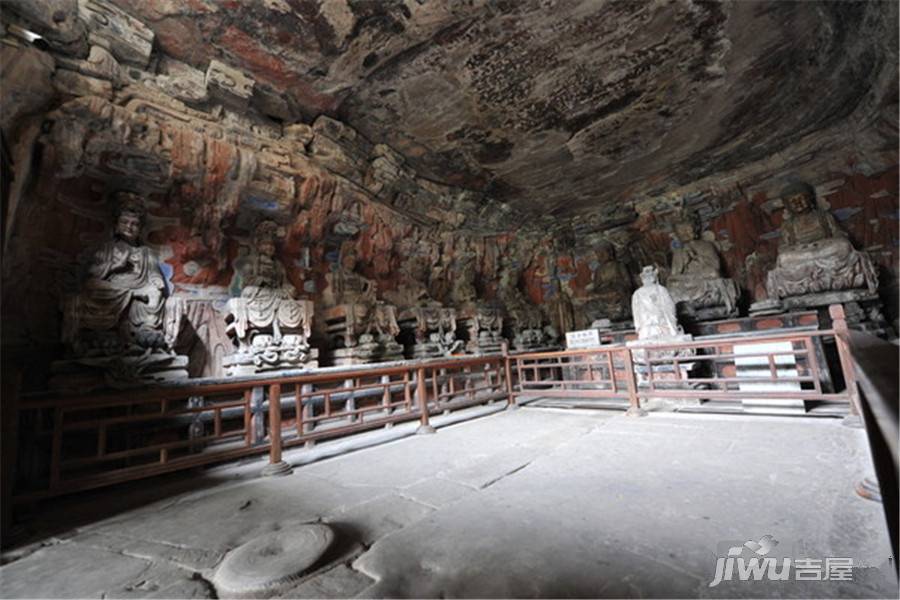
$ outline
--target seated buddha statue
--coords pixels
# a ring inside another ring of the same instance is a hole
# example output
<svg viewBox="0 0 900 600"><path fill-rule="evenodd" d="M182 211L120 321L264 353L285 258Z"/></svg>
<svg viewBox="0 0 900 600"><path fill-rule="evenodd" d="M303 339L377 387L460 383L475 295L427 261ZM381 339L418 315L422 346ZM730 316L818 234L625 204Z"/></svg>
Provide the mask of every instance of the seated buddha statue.
<svg viewBox="0 0 900 600"><path fill-rule="evenodd" d="M595 250L598 264L593 274L591 283L586 286L586 291L592 295L584 305L586 323L597 319L606 318L616 322L629 318L629 306L630 296L633 288L630 275L622 262L617 259L614 247L609 242L602 242Z"/></svg>
<svg viewBox="0 0 900 600"><path fill-rule="evenodd" d="M875 293L877 288L877 271L867 255L854 249L832 215L816 206L814 189L804 182L788 185L781 193L786 209L776 265L767 275L767 291L770 298L784 298L826 292L860 289L867 289L869 293Z"/></svg>
<svg viewBox="0 0 900 600"><path fill-rule="evenodd" d="M507 324L512 334L513 345L518 349L530 346L539 346L544 342L543 317L539 308L527 300L518 285L521 270L511 259L501 260L497 295L506 312L507 318Z"/></svg>
<svg viewBox="0 0 900 600"><path fill-rule="evenodd" d="M345 247L341 252L339 262L336 268L326 275L327 286L323 293L323 300L326 306L336 306L342 304L351 304L374 305L377 301L376 297L377 291L377 284L356 271L358 260L356 250L351 247Z"/></svg>
<svg viewBox="0 0 900 600"><path fill-rule="evenodd" d="M119 204L112 238L97 248L85 259L78 291L64 300L63 341L69 344L75 355L99 356L134 351L168 351L174 336L166 336L164 331L167 289L157 256L151 249L141 243L140 236L146 213L141 199L133 194L121 192L116 196Z"/></svg>
<svg viewBox="0 0 900 600"><path fill-rule="evenodd" d="M739 288L733 280L722 277L720 258L716 246L710 241L699 239L697 224L693 219L689 218L675 224L676 243L673 251L670 276L667 281L667 287L678 307L683 313L694 314L703 309L721 308L721 313L714 316L723 317L735 314L736 304L739 294Z"/></svg>
<svg viewBox="0 0 900 600"><path fill-rule="evenodd" d="M277 225L271 221L262 221L255 230L253 249L247 262L241 270L242 287L240 297L230 299L227 304L228 321L227 331L234 337L238 347L238 354L251 357L256 367L279 368L298 366L307 358L312 315L312 302L297 299L297 291L287 278L284 268L275 256Z"/></svg>
<svg viewBox="0 0 900 600"><path fill-rule="evenodd" d="M55 387L107 385L123 387L157 381L187 378L188 357L175 354L173 347L180 331L185 307L180 299L170 295L156 252L142 243L141 235L146 213L143 200L135 194L120 192L115 195L118 206L112 238L82 257L75 288L63 300L62 341L66 344L69 357L54 364L50 385ZM104 384L96 377L102 374Z"/></svg>
<svg viewBox="0 0 900 600"><path fill-rule="evenodd" d="M428 264L420 256L410 256L403 263L399 271L399 283L395 290L384 291L383 298L397 307L397 320L402 331L401 338L408 347L408 351L414 358L425 358L448 355L457 350L461 343L456 340L456 311L452 308L445 307L431 296L426 283L429 272Z"/></svg>
<svg viewBox="0 0 900 600"><path fill-rule="evenodd" d="M374 331L381 337L391 338L399 334L399 328L396 321L395 307L378 300L377 283L357 272L358 258L355 248L346 242L341 250L339 262L336 268L326 275L327 286L322 295L324 305L329 308L338 308L343 311L345 320L344 331L342 335L344 346L348 348L356 346L360 335L370 336Z"/></svg>

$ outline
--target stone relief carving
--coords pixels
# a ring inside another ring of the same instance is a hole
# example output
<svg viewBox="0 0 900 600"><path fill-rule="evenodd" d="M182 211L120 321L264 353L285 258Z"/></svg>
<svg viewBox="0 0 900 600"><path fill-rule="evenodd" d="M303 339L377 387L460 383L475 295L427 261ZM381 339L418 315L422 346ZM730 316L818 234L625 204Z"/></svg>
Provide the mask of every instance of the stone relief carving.
<svg viewBox="0 0 900 600"><path fill-rule="evenodd" d="M506 305L510 323L537 321L516 285L517 273L502 273L495 279L496 262L483 241L460 234L464 231L508 231L514 215L507 206L487 203L482 195L437 184L418 177L411 163L390 147L365 138L347 125L323 116L313 125L267 121L259 110L264 84L216 59L203 70L173 60L155 43L153 30L107 0L85 0L58 7L45 0L10 0L11 13L43 37L54 53L39 52L58 67L54 79L65 103L45 121L55 123L44 140L53 144L60 176L105 181L128 181L131 190L176 196L185 208L183 219L211 253L223 258L229 243L224 232L244 202L269 203L280 219L301 214L345 211L337 189L355 186L368 192L364 205L391 205L426 230L420 242L435 254L395 291L382 294L389 303L416 313L416 340L451 343L450 310L466 311L465 332L474 325L475 343L501 319L479 294L499 280L498 298ZM770 295L787 299L841 291L871 295L878 281L868 256L853 249L829 213L815 209L794 211L788 206L778 267L769 274ZM565 330L576 326L576 312L615 319L627 318L632 281L611 248L602 250L587 293L595 295L586 302L582 279L575 285L551 269L540 309ZM667 282L676 304L709 309L733 307L731 282L709 268L715 248L695 236L679 235L682 246L673 254L672 275ZM155 354L162 350L156 334L131 332L130 347L117 337L90 330L91 316L67 318L65 336L93 359L114 348L143 348ZM391 330L391 306L380 303L376 283L365 278L357 297L349 299L351 320L367 322L362 331L342 342L349 347L365 335ZM252 306L266 314L265 302L288 302L281 294L268 291L246 301L247 337L253 337ZM157 294L151 292L121 314L140 314L149 321L159 317ZM374 256L385 262L383 249L406 230L399 217L381 233ZM162 310L161 328L178 327L182 314L176 299L165 298L176 310ZM72 305L89 312L99 301L86 290ZM324 237L312 224L303 234L314 249ZM212 319L220 330L224 327L221 316L196 318L196 330ZM342 287L353 292L353 277L349 276L325 294ZM384 268L374 265L367 273L386 278ZM537 299L530 273L522 280ZM317 275L322 275L324 260L320 254ZM485 339L500 340L491 329ZM564 256L570 248L564 247L554 257ZM525 248L514 254L533 256Z"/></svg>
<svg viewBox="0 0 900 600"><path fill-rule="evenodd" d="M384 293L384 298L398 307L399 313L397 318L408 357L423 358L446 356L458 351L463 343L456 339L456 311L452 308L447 308L431 297L424 283L428 273L428 267L424 260L416 256L409 256L400 268L400 281L396 290Z"/></svg>
<svg viewBox="0 0 900 600"><path fill-rule="evenodd" d="M620 321L629 318L629 299L633 288L630 276L624 264L617 258L615 248L608 242L602 242L595 249L598 265L593 274L592 281L585 290L591 294L590 300L585 303L584 309L588 314L589 320L605 318L611 321Z"/></svg>
<svg viewBox="0 0 900 600"><path fill-rule="evenodd" d="M316 366L309 343L313 314L313 303L307 300L298 300L296 288L288 281L283 267L275 256L276 248L277 224L271 221L262 221L254 231L252 252L242 271L242 288L240 297L230 299L227 304L227 330L234 340L238 350L225 361L226 373L230 375L246 374L268 370Z"/></svg>
<svg viewBox="0 0 900 600"><path fill-rule="evenodd" d="M815 190L806 183L796 183L785 187L781 194L785 205L785 216L781 231L781 240L775 268L768 273L766 287L770 298L783 298L849 290L863 290L870 295L875 295L878 282L877 273L871 261L867 255L854 249L832 215L815 204Z"/></svg>
<svg viewBox="0 0 900 600"><path fill-rule="evenodd" d="M376 282L357 272L358 261L357 252L350 240L342 244L338 265L326 275L327 287L322 294L325 308L326 335L329 337L333 359L338 364L349 364L382 360L393 360L402 358L402 347L396 342L396 336L400 333L395 307L378 299Z"/></svg>
<svg viewBox="0 0 900 600"><path fill-rule="evenodd" d="M739 288L733 280L722 277L720 256L714 243L699 238L699 227L693 215L686 215L684 219L675 224L676 243L673 252L670 275L667 281L667 287L682 314L702 320L707 319L722 318L737 315L737 301L739 294Z"/></svg>
<svg viewBox="0 0 900 600"><path fill-rule="evenodd" d="M499 308L489 306L479 301L475 285L476 271L476 254L468 243L463 243L453 258L450 268L442 270L441 273L449 273L450 301L457 311L458 320L464 331L467 352L479 354L500 351L502 340L503 317Z"/></svg>
<svg viewBox="0 0 900 600"><path fill-rule="evenodd" d="M506 323L512 335L512 343L517 350L527 350L544 346L556 340L548 339L551 334L543 329L543 317L539 308L528 301L519 288L519 281L522 270L515 261L506 256L501 261L498 285L498 297L506 312Z"/></svg>
<svg viewBox="0 0 900 600"><path fill-rule="evenodd" d="M176 357L171 348L180 328L183 311L178 299L170 296L156 253L141 242L141 233L146 215L145 203L139 196L126 192L116 193L117 213L112 238L85 256L76 290L63 299L63 338L76 361L82 365L98 367L105 371L110 382L122 384L148 379L153 380L186 377L186 357ZM66 371L66 364L58 364L57 372Z"/></svg>

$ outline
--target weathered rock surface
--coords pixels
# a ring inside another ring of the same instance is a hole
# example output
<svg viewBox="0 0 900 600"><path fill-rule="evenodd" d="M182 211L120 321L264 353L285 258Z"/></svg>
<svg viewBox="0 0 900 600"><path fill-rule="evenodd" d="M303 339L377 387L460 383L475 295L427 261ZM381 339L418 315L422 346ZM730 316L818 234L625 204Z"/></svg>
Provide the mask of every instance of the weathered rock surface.
<svg viewBox="0 0 900 600"><path fill-rule="evenodd" d="M775 259L782 211L775 194L789 176L807 179L858 249L869 253L879 270L880 292L893 308L898 295L897 170L896 3L673 2L382 2L273 0L265 2L94 0L10 2L4 3L0 93L5 109L0 123L13 169L4 242L4 347L15 346L29 365L45 365L58 356L59 308L72 258L102 236L111 192L134 187L151 197L149 244L160 252L169 290L185 301L194 338L179 340L193 374L221 375L226 336L220 321L225 300L236 294L236 265L256 223L271 218L286 230L277 253L297 291L320 303L341 245L352 239L365 275L387 294L397 289L403 264L420 259L429 295L448 306L454 280L470 282L472 299L564 330L578 324L575 315L612 318L595 285L613 265L599 247L613 245L620 296L627 296L642 265L671 263L673 214L692 209L723 257L722 276L738 283L740 310L766 297L765 278ZM516 267L509 290L497 285L504 256ZM38 387L46 375L39 370L27 378Z"/></svg>
<svg viewBox="0 0 900 600"><path fill-rule="evenodd" d="M834 129L851 117L872 127L880 104L892 97L896 79L896 7L893 3L665 2L590 3L530 1L516 2L354 2L339 0L297 3L236 4L227 8L208 0L190 6L114 0L147 21L165 53L201 68L212 50L223 53L238 67L295 99L307 114L334 111L371 139L388 142L422 173L448 183L489 191L524 211L565 215L611 208L615 202L638 194L657 195L711 176L724 177L779 152L781 161L799 167L808 161L802 144L810 134ZM821 140L817 145L834 151L836 140ZM896 147L894 131L882 147Z"/></svg>

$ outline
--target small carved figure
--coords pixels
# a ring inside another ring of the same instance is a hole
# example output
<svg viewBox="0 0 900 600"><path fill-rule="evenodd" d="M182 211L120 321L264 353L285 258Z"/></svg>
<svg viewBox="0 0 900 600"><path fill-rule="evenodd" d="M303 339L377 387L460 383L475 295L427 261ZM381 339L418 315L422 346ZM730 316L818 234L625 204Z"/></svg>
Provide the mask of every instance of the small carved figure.
<svg viewBox="0 0 900 600"><path fill-rule="evenodd" d="M451 308L446 308L439 302L433 299L424 283L429 267L420 257L410 256L403 264L400 270L400 281L396 290L384 292L385 299L398 307L397 321L401 329L401 336L408 355L414 358L427 358L450 355L458 350L462 343L456 339L456 311Z"/></svg>
<svg viewBox="0 0 900 600"><path fill-rule="evenodd" d="M358 258L356 250L350 244L345 244L341 250L338 268L325 275L328 284L323 293L323 299L326 306L335 306L341 304L360 304L368 306L373 305L377 302L377 283L369 279L357 272Z"/></svg>
<svg viewBox="0 0 900 600"><path fill-rule="evenodd" d="M471 252L463 251L456 258L454 266L453 264L450 297L455 307L462 307L475 304L477 296L475 285L475 255Z"/></svg>
<svg viewBox="0 0 900 600"><path fill-rule="evenodd" d="M400 280L396 290L386 291L383 295L385 299L401 309L414 307L441 306L440 302L432 298L425 283L427 275L427 265L421 260L414 257L407 258L399 270Z"/></svg>
<svg viewBox="0 0 900 600"><path fill-rule="evenodd" d="M681 310L689 314L696 314L703 309L721 308L720 313L713 317L724 317L735 313L739 289L734 280L722 278L719 252L712 242L699 239L697 223L690 217L675 225L676 246L673 252L671 271L667 284L672 297Z"/></svg>
<svg viewBox="0 0 900 600"><path fill-rule="evenodd" d="M767 292L771 298L781 298L826 292L865 288L873 295L877 288L877 273L869 257L865 254L854 249L851 243L840 229L833 216L815 205L815 191L809 184L795 183L786 187L781 194L786 208L785 219L781 229L781 239L776 266L767 276Z"/></svg>

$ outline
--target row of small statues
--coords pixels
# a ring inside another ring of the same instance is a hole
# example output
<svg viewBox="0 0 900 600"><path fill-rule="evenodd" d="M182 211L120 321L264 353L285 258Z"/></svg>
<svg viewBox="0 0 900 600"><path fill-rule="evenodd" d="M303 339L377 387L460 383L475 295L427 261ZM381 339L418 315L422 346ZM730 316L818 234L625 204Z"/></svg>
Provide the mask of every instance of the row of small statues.
<svg viewBox="0 0 900 600"><path fill-rule="evenodd" d="M186 364L170 351L179 332L184 311L177 297L169 295L156 255L139 241L145 213L140 197L121 193L114 237L90 256L80 289L65 300L63 337L80 363L103 366L112 361L124 376L160 378L185 374ZM457 306L449 308L432 299L413 267L403 268L399 289L379 295L376 284L358 272L356 251L349 245L341 249L339 266L330 273L322 299L327 330L336 363L403 358L397 339L405 322L423 351L417 358L460 350L455 323L463 323L468 351L496 351L500 345L504 314L477 301L472 279L459 278L453 282ZM228 330L235 342L235 351L226 364L234 374L311 364L316 351L309 346L313 312L313 302L300 298L275 255L276 224L266 220L254 231L254 251L241 270L242 294L227 303ZM776 266L768 275L767 287L771 300L858 289L874 295L877 285L877 272L868 256L854 249L829 213L816 207L812 186L797 183L782 191L786 212ZM673 302L693 314L715 319L734 315L739 291L735 281L723 277L716 245L699 238L697 228L690 221L676 226L677 241L667 285ZM519 338L516 342L526 347L545 344L557 333L544 327L540 309L527 301L518 289L518 272L505 261L497 293ZM621 264L613 259L611 247L605 247L606 259L599 265L592 287L595 307L614 320L623 317L631 299L621 282L629 279Z"/></svg>

